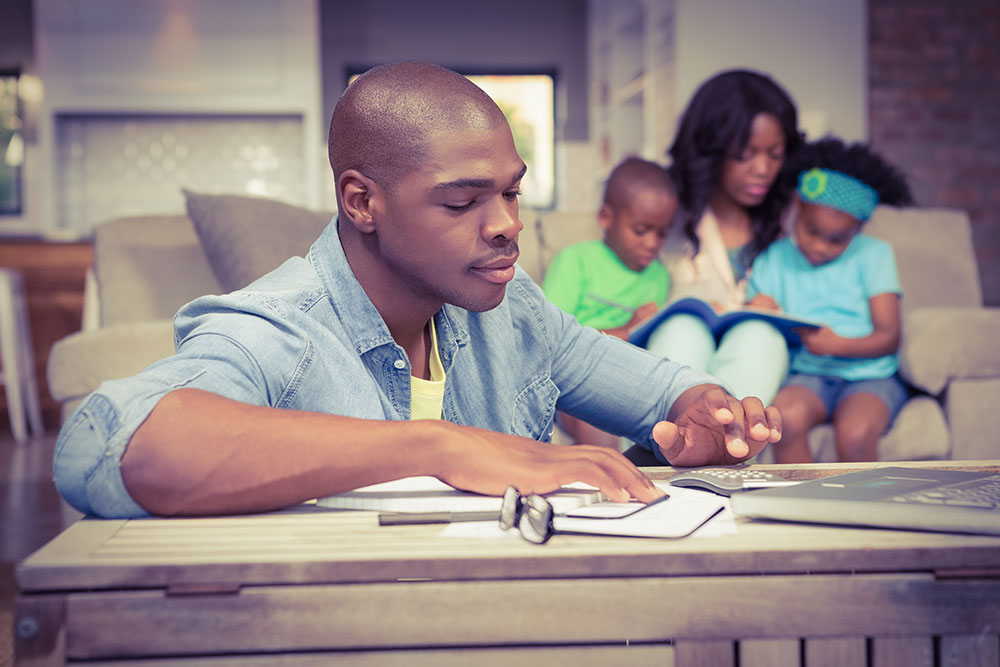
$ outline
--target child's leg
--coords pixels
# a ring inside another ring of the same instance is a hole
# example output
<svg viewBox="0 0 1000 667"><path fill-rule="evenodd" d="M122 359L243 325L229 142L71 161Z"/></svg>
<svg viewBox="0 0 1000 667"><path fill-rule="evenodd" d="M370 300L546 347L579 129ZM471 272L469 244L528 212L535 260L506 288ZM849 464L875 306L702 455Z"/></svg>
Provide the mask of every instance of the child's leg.
<svg viewBox="0 0 1000 667"><path fill-rule="evenodd" d="M715 352L715 340L707 325L698 317L686 314L677 314L668 318L654 330L649 339L646 348L653 353L667 358L675 362L700 370L706 370L712 356Z"/></svg>
<svg viewBox="0 0 1000 667"><path fill-rule="evenodd" d="M774 453L776 463L808 463L813 461L808 442L808 434L813 427L826 421L829 413L826 401L832 390L822 377L796 374L791 376L778 393L773 404L779 410L782 420L782 436L780 442L770 445Z"/></svg>
<svg viewBox="0 0 1000 667"><path fill-rule="evenodd" d="M895 377L852 382L845 388L833 416L836 446L839 461L878 461L878 442L892 420L908 397L908 392L903 384Z"/></svg>
<svg viewBox="0 0 1000 667"><path fill-rule="evenodd" d="M736 325L726 332L708 366L708 372L723 381L740 400L748 396L758 396L766 406L772 403L787 374L789 365L789 357L786 341L778 329L765 322L757 320L749 320Z"/></svg>

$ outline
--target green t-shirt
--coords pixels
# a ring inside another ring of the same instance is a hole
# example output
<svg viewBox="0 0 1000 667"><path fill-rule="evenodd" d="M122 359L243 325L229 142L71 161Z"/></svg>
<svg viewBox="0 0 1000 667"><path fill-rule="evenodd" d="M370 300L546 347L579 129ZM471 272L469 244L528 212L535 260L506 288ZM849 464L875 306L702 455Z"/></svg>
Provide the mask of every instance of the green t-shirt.
<svg viewBox="0 0 1000 667"><path fill-rule="evenodd" d="M631 319L634 309L649 302L662 306L666 302L670 281L668 270L658 261L654 261L641 272L636 272L628 268L602 240L575 244L565 249L554 258L546 272L542 286L547 298L569 314L574 315L581 324L603 330L623 326Z"/></svg>

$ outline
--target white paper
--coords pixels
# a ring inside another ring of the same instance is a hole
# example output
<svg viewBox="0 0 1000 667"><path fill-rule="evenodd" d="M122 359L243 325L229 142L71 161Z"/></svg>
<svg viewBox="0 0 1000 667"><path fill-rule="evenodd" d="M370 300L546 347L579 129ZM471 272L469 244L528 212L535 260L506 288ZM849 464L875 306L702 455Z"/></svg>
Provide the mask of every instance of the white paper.
<svg viewBox="0 0 1000 667"><path fill-rule="evenodd" d="M496 496L482 495L458 490L432 476L418 476L372 485L335 495L317 499L316 504L321 507L341 509L368 510L390 512L462 512L499 511L502 499ZM559 512L590 503L602 501L603 495L593 487L581 484L571 484L545 496L552 503L555 510Z"/></svg>

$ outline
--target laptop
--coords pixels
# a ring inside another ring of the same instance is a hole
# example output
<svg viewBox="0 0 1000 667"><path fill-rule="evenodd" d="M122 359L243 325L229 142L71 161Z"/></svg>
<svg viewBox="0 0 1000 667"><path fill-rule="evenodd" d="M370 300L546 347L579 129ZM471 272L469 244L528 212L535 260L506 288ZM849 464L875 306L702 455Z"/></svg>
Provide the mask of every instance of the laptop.
<svg viewBox="0 0 1000 667"><path fill-rule="evenodd" d="M1000 473L897 467L883 467L821 478L796 485L748 491L731 496L732 511L739 516L797 522L851 525L929 531L1000 535Z"/></svg>

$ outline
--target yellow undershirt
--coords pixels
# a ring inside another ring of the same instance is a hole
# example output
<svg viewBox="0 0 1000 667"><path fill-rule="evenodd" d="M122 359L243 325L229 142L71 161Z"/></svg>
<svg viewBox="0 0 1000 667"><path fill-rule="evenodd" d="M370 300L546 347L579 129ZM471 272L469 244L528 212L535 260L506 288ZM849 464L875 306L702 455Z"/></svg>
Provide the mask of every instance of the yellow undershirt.
<svg viewBox="0 0 1000 667"><path fill-rule="evenodd" d="M429 363L430 381L415 377L411 375L411 420L426 419L441 419L445 384L445 374L438 350L438 343L433 318L429 322L431 352L429 356Z"/></svg>

